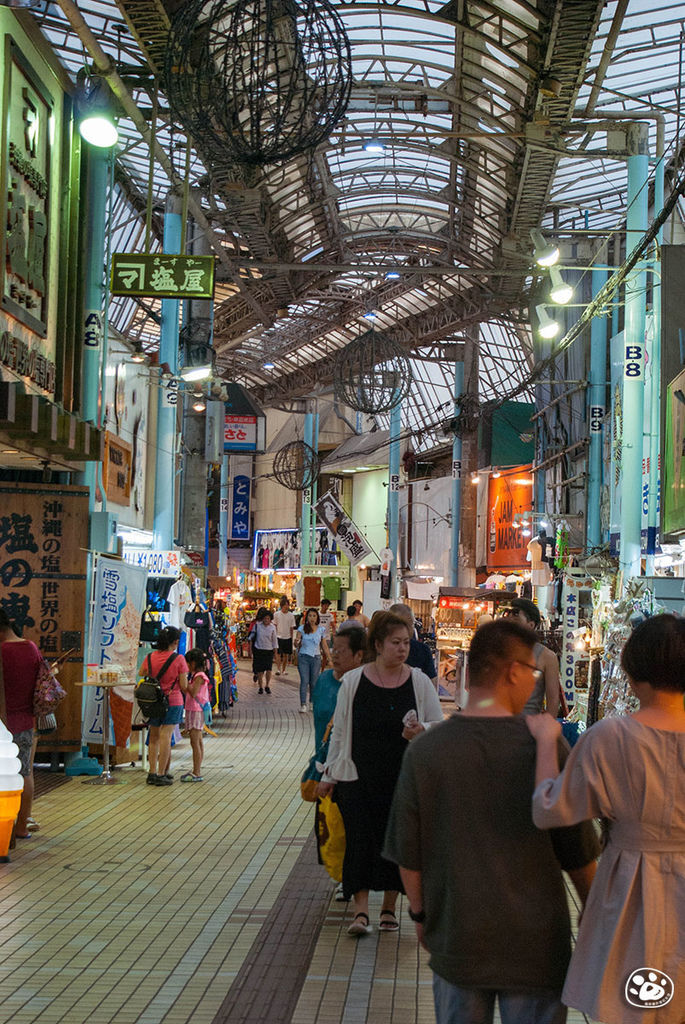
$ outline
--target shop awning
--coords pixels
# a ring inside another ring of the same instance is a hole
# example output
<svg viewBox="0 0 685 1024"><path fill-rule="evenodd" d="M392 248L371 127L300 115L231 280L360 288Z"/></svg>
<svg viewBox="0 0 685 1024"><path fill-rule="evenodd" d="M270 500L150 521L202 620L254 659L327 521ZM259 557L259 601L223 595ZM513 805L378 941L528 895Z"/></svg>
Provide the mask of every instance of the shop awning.
<svg viewBox="0 0 685 1024"><path fill-rule="evenodd" d="M67 411L43 395L25 393L24 384L17 382L0 382L0 441L26 449L37 458L58 458L72 462L100 461L103 457L104 432L75 414Z"/></svg>

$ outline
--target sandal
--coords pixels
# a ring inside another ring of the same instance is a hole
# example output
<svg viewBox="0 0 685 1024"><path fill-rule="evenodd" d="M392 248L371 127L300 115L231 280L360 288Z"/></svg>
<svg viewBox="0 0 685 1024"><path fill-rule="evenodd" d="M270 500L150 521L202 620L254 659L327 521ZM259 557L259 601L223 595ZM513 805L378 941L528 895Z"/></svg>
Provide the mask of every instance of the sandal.
<svg viewBox="0 0 685 1024"><path fill-rule="evenodd" d="M395 931L399 930L399 923L394 912L387 910L382 910L380 914L379 931Z"/></svg>
<svg viewBox="0 0 685 1024"><path fill-rule="evenodd" d="M352 922L348 928L348 935L359 936L365 934L369 934L372 932L372 928L369 922L368 914L361 912L356 914Z"/></svg>

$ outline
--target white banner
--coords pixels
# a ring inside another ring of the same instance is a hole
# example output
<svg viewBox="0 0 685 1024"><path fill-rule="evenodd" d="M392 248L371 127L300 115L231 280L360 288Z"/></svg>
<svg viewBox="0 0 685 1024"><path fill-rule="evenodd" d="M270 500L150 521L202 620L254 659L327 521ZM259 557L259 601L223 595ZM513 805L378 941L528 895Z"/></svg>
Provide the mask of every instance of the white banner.
<svg viewBox="0 0 685 1024"><path fill-rule="evenodd" d="M145 594L148 571L115 559L99 558L94 581L94 608L91 626L88 662L97 669L117 673L122 685L135 685L136 679L141 617L145 608ZM86 692L83 725L83 742L102 742L103 734L102 719L103 691L101 687L88 686Z"/></svg>
<svg viewBox="0 0 685 1024"><path fill-rule="evenodd" d="M362 562L372 554L372 549L356 525L346 513L334 495L329 491L319 499L313 507L320 522L325 526L336 539L339 548L347 557L352 565Z"/></svg>

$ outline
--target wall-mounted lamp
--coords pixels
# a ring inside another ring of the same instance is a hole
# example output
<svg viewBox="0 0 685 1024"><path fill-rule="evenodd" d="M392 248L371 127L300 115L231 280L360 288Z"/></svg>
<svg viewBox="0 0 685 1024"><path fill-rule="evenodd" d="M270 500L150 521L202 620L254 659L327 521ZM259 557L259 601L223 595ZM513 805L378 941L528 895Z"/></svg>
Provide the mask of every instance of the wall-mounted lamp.
<svg viewBox="0 0 685 1024"><path fill-rule="evenodd" d="M570 301L574 293L572 286L564 281L561 272L558 267L552 267L550 270L551 287L549 292L551 301L557 304L564 305Z"/></svg>
<svg viewBox="0 0 685 1024"><path fill-rule="evenodd" d="M75 107L78 130L83 139L95 147L107 149L112 148L118 141L118 132L115 121L115 101L108 82L102 77L83 70L76 76L78 89Z"/></svg>
<svg viewBox="0 0 685 1024"><path fill-rule="evenodd" d="M533 228L530 232L531 238L535 247L534 258L539 267L550 267L554 265L559 261L560 255L560 251L558 247L555 243L547 241L539 230Z"/></svg>
<svg viewBox="0 0 685 1024"><path fill-rule="evenodd" d="M210 345L202 343L184 345L183 364L180 370L180 377L187 382L196 382L209 379L213 375L214 363L214 354Z"/></svg>
<svg viewBox="0 0 685 1024"><path fill-rule="evenodd" d="M134 349L131 358L131 362L139 364L145 363L147 358L143 350L141 341L137 341L134 345Z"/></svg>
<svg viewBox="0 0 685 1024"><path fill-rule="evenodd" d="M199 413L206 411L206 402L203 393L198 390L193 393L193 399L194 399L192 407L194 411Z"/></svg>
<svg viewBox="0 0 685 1024"><path fill-rule="evenodd" d="M558 335L560 331L560 325L550 317L544 305L537 305L536 310L539 323L538 328L539 336L545 339L552 339Z"/></svg>

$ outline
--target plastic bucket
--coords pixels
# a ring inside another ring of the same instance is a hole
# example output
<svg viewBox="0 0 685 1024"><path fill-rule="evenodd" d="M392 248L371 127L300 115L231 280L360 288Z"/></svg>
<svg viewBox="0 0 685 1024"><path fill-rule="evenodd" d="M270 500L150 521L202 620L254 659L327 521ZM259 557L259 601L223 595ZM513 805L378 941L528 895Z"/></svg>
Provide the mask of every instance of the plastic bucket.
<svg viewBox="0 0 685 1024"><path fill-rule="evenodd" d="M0 857L6 857L9 852L9 848L12 832L19 810L22 792L19 790L12 792L0 792Z"/></svg>

